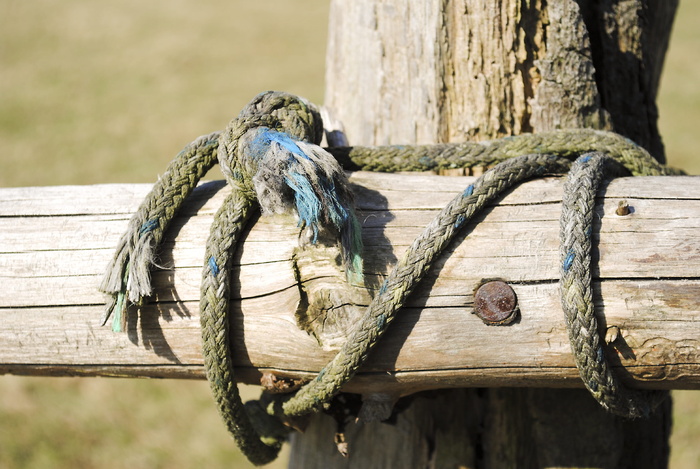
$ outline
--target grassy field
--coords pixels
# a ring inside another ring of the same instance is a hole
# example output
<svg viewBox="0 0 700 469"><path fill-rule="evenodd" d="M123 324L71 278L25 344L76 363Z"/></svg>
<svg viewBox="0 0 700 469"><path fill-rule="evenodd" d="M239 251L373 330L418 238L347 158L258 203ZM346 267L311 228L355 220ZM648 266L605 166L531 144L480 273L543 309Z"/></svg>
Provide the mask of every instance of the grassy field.
<svg viewBox="0 0 700 469"><path fill-rule="evenodd" d="M326 1L294 0L267 2L233 1L191 2L172 0L93 2L74 0L4 0L0 12L0 186L29 186L131 182L152 182L182 146L195 137L223 127L251 97L266 89L284 89L322 103L328 5ZM138 468L249 467L236 451L217 414L206 382L56 378L0 377L0 468ZM682 2L659 95L661 126L670 163L700 175L700 133L693 127L700 114L700 61L697 54L700 38L694 19L700 14L699 2ZM697 392L677 392L671 468L700 468L700 406ZM283 459L272 467L285 467Z"/></svg>

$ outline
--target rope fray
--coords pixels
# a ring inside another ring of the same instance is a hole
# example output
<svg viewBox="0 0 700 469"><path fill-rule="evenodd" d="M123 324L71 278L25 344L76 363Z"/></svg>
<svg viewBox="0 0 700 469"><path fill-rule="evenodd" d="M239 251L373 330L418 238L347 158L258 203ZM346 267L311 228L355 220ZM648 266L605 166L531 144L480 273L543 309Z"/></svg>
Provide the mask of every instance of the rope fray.
<svg viewBox="0 0 700 469"><path fill-rule="evenodd" d="M112 329L117 332L125 330L127 319L126 313L130 304L141 304L143 298L151 295L152 291L150 271L155 262L156 251L170 222L199 180L216 163L216 150L218 146L219 132L201 136L186 146L169 165L130 220L126 231L120 240L100 287L100 291L108 294L105 312L102 318L102 326L112 317Z"/></svg>
<svg viewBox="0 0 700 469"><path fill-rule="evenodd" d="M339 234L344 267L351 282L361 283L363 264L361 254L362 247L361 228L354 211L353 197L348 187L347 177L333 156L319 146L291 137L285 133L262 127L247 132L241 139L241 145L248 149L247 155L258 163L258 168L252 180L263 214L295 212L298 218L298 226L306 229L312 245L316 243L320 228L330 226L335 228Z"/></svg>

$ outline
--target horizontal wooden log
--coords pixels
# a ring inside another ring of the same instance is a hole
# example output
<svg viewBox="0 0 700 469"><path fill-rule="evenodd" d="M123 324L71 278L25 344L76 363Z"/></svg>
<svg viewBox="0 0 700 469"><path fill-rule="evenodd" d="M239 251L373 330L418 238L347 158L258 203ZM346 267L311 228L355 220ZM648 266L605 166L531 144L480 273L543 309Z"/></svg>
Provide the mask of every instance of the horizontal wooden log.
<svg viewBox="0 0 700 469"><path fill-rule="evenodd" d="M199 325L199 288L205 242L214 213L228 189L220 181L200 185L170 230L154 276L156 293L124 335L99 325L104 299L96 287L130 216L149 189L149 185L112 185L0 189L0 373L51 375L84 375L203 378ZM359 374L346 387L346 391L406 394L419 390L445 387L500 386L580 387L571 353L558 294L558 228L563 182L558 177L524 183L481 214L448 249L421 284ZM310 378L329 361L397 258L443 206L474 178L394 174L352 173L366 248L366 288L347 285L336 262L337 250L332 244L309 246L290 216L258 217L235 256L233 336L238 373L245 382L256 383L264 371L297 378ZM598 313L605 327L618 326L622 337L608 347L608 355L625 381L641 388L700 389L700 177L664 178L623 178L610 182L600 193L596 209L594 286ZM484 279L505 279L518 295L520 318L508 326L486 326L473 312L473 291ZM622 199L633 209L626 217L614 213Z"/></svg>

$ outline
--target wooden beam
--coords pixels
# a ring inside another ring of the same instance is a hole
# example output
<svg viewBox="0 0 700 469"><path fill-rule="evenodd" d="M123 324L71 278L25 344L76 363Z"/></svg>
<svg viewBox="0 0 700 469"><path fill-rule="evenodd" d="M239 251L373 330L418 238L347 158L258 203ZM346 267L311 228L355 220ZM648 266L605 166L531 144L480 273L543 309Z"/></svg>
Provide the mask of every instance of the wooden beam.
<svg viewBox="0 0 700 469"><path fill-rule="evenodd" d="M199 186L170 230L154 278L156 294L124 335L100 326L103 298L96 287L130 216L151 186L147 185L113 185L0 189L0 374L136 376L203 379L198 302L205 239L214 214L228 188L218 181ZM558 232L562 179L548 178L523 184L486 211L443 256L417 290L361 372L345 389L354 392L383 392L400 395L431 388L489 386L577 387L580 381L570 351L558 294ZM599 195L595 233L597 266L594 271L598 311L606 327L618 326L622 337L609 346L609 356L626 381L641 388L700 389L700 182L698 176L669 178L622 178L611 182ZM236 256L233 344L240 377L254 384L264 371L297 378L311 377L331 358L371 297L365 288L348 286L334 260L336 247L302 245L295 222L287 217L260 217L252 226ZM468 177L358 173L350 175L357 197L366 248L366 278L371 291L440 208L474 180ZM473 290L483 279L506 279L518 296L521 317L509 326L486 326L473 312ZM626 200L632 210L628 216L615 215L620 200ZM307 311L313 310L322 320L308 321Z"/></svg>

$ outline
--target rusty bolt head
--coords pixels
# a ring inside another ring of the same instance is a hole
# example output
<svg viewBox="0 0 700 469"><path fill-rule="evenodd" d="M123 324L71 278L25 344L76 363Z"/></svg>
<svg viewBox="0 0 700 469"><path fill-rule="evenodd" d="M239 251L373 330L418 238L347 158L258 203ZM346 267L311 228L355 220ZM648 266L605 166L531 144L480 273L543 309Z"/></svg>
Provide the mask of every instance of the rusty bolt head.
<svg viewBox="0 0 700 469"><path fill-rule="evenodd" d="M510 324L518 315L517 298L512 288L505 282L501 280L492 280L481 284L474 293L475 314L484 321L487 325L505 325Z"/></svg>

